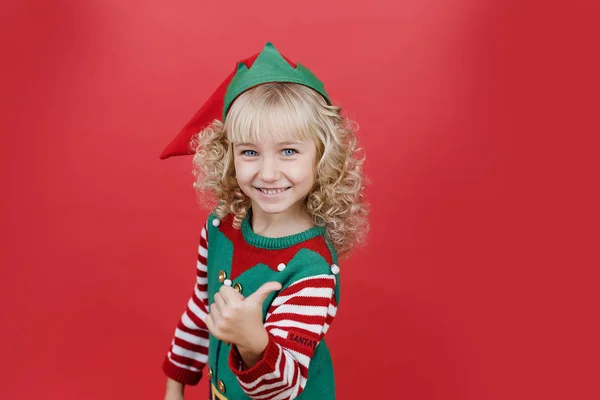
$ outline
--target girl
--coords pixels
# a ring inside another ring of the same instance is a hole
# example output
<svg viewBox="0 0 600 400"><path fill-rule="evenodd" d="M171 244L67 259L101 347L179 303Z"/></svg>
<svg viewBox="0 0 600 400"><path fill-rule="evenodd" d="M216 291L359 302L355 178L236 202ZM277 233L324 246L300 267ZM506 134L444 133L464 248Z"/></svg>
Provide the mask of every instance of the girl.
<svg viewBox="0 0 600 400"><path fill-rule="evenodd" d="M201 378L203 369L207 364L211 399L335 399L333 366L328 348L323 339L336 314L340 292L338 258L360 243L367 231L367 206L363 201L362 160L358 159L354 131L340 116L340 108L332 105L322 83L306 68L289 61L268 42L261 53L242 61L160 157L194 153L196 190L216 196L217 204L201 232L194 292L178 324L163 366L167 379L166 399L183 399L183 385L196 385Z"/></svg>

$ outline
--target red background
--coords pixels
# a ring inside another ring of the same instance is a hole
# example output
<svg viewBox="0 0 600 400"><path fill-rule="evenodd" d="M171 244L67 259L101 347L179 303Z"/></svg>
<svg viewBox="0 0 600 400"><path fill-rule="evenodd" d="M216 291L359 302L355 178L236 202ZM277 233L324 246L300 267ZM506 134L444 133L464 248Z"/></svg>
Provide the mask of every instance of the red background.
<svg viewBox="0 0 600 400"><path fill-rule="evenodd" d="M333 99L360 125L359 138L367 153L368 199L373 206L369 244L342 265L343 286L340 311L329 335L341 399L466 399L599 398L598 293L598 242L597 147L590 138L598 134L598 3L456 0L252 2L148 1L3 1L1 22L2 161L2 240L0 294L0 399L80 399L163 398L164 380L160 365L194 282L196 242L206 212L197 206L192 187L191 160L188 156L159 162L159 153L240 58L248 57L270 40L285 54L311 68L324 82ZM205 399L206 382L188 391L188 398Z"/></svg>

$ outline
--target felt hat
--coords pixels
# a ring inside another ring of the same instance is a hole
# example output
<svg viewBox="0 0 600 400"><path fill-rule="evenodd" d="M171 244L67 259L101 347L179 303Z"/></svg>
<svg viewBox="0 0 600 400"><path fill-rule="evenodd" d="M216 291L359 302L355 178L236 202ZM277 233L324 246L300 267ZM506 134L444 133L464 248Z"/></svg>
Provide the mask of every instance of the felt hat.
<svg viewBox="0 0 600 400"><path fill-rule="evenodd" d="M217 88L179 133L164 150L160 156L161 160L172 156L189 155L194 153L190 143L193 137L216 119L225 121L230 106L238 96L247 90L265 83L282 82L295 83L310 87L322 95L329 104L332 104L322 82L309 70L300 64L292 62L289 58L281 54L269 41L264 47L261 52L243 60L238 61L234 70Z"/></svg>

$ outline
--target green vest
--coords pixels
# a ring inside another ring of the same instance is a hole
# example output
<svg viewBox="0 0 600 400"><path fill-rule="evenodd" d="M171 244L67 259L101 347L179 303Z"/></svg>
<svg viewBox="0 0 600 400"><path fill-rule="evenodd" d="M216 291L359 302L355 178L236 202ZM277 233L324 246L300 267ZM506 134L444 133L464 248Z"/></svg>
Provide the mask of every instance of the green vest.
<svg viewBox="0 0 600 400"><path fill-rule="evenodd" d="M242 240L255 247L267 249L283 249L303 242L310 238L321 236L325 239L333 263L337 264L337 255L333 247L325 238L325 228L315 227L296 235L276 239L263 237L255 234L252 230L247 219L243 221L242 230L227 229L230 237L222 232L222 226L215 226L212 221L217 218L211 214L208 221L208 296L209 304L214 303L214 296L223 284L223 277L230 279L235 244ZM283 290L298 280L312 276L332 273L331 266L323 255L307 248L300 248L286 264L286 268L280 272L260 263L251 267L239 275L233 277L232 286L240 290L244 296L250 295L267 281L279 281ZM333 365L328 347L323 338L317 346L310 363L306 385L298 399L313 400L311 399L328 400L335 399L335 387ZM250 399L238 383L237 378L229 368L228 362L231 346L210 334L208 362L210 382L229 400ZM263 306L263 322L269 308L277 293L269 294ZM339 274L337 276L334 295L339 306ZM242 256L236 251L236 258Z"/></svg>

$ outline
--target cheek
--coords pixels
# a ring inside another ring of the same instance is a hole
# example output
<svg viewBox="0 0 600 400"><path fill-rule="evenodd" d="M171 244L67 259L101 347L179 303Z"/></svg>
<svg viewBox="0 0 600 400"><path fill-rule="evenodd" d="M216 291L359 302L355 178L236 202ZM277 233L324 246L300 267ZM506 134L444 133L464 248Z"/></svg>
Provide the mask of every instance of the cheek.
<svg viewBox="0 0 600 400"><path fill-rule="evenodd" d="M253 164L248 163L241 161L236 160L234 164L235 166L235 176L240 186L245 185L249 185L252 181L253 178L256 173L254 170Z"/></svg>
<svg viewBox="0 0 600 400"><path fill-rule="evenodd" d="M235 176L240 186L248 183L249 177L250 176L248 167L243 162L239 162L237 159L234 164L235 170Z"/></svg>
<svg viewBox="0 0 600 400"><path fill-rule="evenodd" d="M303 163L302 165L298 165L293 168L289 171L288 177L294 184L302 186L312 186L314 182L315 167L308 163Z"/></svg>

